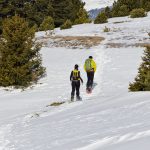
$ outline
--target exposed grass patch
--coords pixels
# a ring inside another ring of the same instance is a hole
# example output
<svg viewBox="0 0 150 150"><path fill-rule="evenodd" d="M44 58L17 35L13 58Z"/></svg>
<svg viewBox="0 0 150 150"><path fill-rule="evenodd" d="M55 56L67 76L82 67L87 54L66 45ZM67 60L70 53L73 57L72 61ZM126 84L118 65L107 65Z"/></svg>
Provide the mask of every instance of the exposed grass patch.
<svg viewBox="0 0 150 150"><path fill-rule="evenodd" d="M147 32L149 37L150 37L150 32Z"/></svg>
<svg viewBox="0 0 150 150"><path fill-rule="evenodd" d="M39 40L44 46L49 47L64 47L76 49L77 48L91 48L91 47L99 45L105 38L97 36L51 36L47 37L43 37L43 38Z"/></svg>
<svg viewBox="0 0 150 150"><path fill-rule="evenodd" d="M33 114L32 114L31 118L38 117L40 117L40 114L36 113L35 113Z"/></svg>
<svg viewBox="0 0 150 150"><path fill-rule="evenodd" d="M109 28L105 26L105 29L104 27L103 32L110 32L110 28Z"/></svg>
<svg viewBox="0 0 150 150"><path fill-rule="evenodd" d="M128 22L132 22L130 21L117 21L112 23L116 24Z"/></svg>
<svg viewBox="0 0 150 150"><path fill-rule="evenodd" d="M115 48L128 47L132 47L130 46L137 47L143 47L150 46L150 43L136 43L132 44L122 43L108 43L106 44L107 48Z"/></svg>
<svg viewBox="0 0 150 150"><path fill-rule="evenodd" d="M63 102L54 102L46 106L46 107L53 106L59 106L65 103L65 101L61 101Z"/></svg>

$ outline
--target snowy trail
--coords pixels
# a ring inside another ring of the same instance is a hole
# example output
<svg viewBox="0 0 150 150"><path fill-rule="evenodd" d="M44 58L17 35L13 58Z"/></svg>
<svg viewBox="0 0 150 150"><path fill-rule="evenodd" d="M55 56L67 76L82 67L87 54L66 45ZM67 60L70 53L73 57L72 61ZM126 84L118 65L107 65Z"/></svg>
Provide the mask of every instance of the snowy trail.
<svg viewBox="0 0 150 150"><path fill-rule="evenodd" d="M111 49L106 50L101 47L99 48L102 52L100 55L98 49L94 50L97 61L100 59L102 64L97 73L95 79L98 83L94 91L93 95L85 96L83 102L77 102L69 104L65 104L57 108L47 108L47 111L43 113L38 117L31 118L30 114L28 115L23 115L13 120L9 120L13 123L12 127L6 126L6 132L8 127L9 130L3 136L2 143L5 143L5 146L9 149L21 150L32 149L33 146L35 150L40 150L41 148L47 150L51 149L62 150L66 150L79 149L91 150L103 149L104 147L109 148L109 145L114 145L130 141L133 139L137 139L147 137L149 137L149 131L150 121L147 119L150 117L149 108L150 108L149 95L147 93L131 94L128 93L127 90L120 93L115 93L121 87L111 88L109 90L108 86L103 86L108 82L113 84L110 85L114 85L117 81L118 86L118 79L110 78L110 74L106 75L106 71L109 71L107 67L111 64L112 66L116 66L116 69L122 68L124 66L116 65L116 59L112 56ZM124 61L122 58L128 53L123 51L122 55L118 56L118 61ZM119 50L112 49L114 56L117 56ZM141 53L141 49L139 49L139 56L135 56L139 59ZM38 145L38 141L43 141L43 144ZM112 76L118 75L118 72L112 72L110 73L116 74ZM131 101L132 98L135 99L135 95L137 100ZM125 51L131 51L131 49L125 49ZM82 86L82 94L85 92ZM99 78L100 73L103 78ZM45 111L46 108L42 108L44 109L40 111ZM146 99L143 102L143 96ZM107 61L104 61L106 58L107 55ZM131 114L127 112L133 112ZM130 54L135 55L135 53ZM88 98L90 100L85 100ZM138 62L134 62L135 64Z"/></svg>
<svg viewBox="0 0 150 150"><path fill-rule="evenodd" d="M67 63L72 62L72 64L67 66L70 68L67 68L64 66L66 63L63 59L63 64L59 64L58 63L59 67L56 67L57 64L56 65L52 64L48 64L47 61L49 61L50 57L45 57L49 55L51 58L53 63L57 62L54 60L59 60L61 56L65 53L66 53L66 49L58 50L60 49L53 49L54 52L56 50L61 52L57 55L53 56L53 52L49 53L49 49L44 49L45 52L43 57L47 58L49 58L44 60L48 66L46 67L51 69L47 71L51 74L47 77L53 79L57 78L59 80L52 80L53 82L48 84L44 84L44 86L40 86L39 88L33 89L33 91L28 91L28 93L22 94L18 93L20 92L14 93L10 93L10 95L15 95L16 100L18 96L18 103L20 99L23 100L24 98L25 102L22 104L20 103L17 108L12 106L17 104L16 103L12 105L12 103L11 102L11 106L7 105L10 112L7 112L10 117L6 118L3 117L1 118L4 124L8 124L3 127L0 128L1 134L2 140L1 138L1 143L6 143L4 148L13 149L13 145L15 145L14 148L18 146L17 145L20 140L17 142L13 141L13 138L18 139L18 136L24 136L24 135L20 133L20 128L21 130L23 129L26 122L31 121L32 121L31 117L32 113L37 112L42 113L40 117L48 117L52 115L53 116L72 109L72 108L77 107L82 104L83 104L83 102L79 102L70 104L67 104L61 108L55 108L51 110L51 108L47 110L46 106L45 108L44 106L42 110L40 110L36 107L35 107L35 111L33 111L33 106L31 107L32 111L28 108L28 114L25 114L26 111L24 103L26 102L26 100L30 98L30 94L36 93L40 90L39 96L41 92L44 92L44 94L48 95L49 90L53 90L53 93L49 93L49 98L51 98L51 100L53 96L54 100L51 101L60 101L64 100L68 101L70 93L70 84L68 83L69 77L70 74L65 75L66 74L66 69L68 70L67 72L70 72L77 60L76 58L78 58L80 54L77 53L77 49L74 53L75 56L76 54L75 60L69 61L67 59ZM87 54L87 51L84 51L85 55L85 60L88 56L89 55L93 55L94 51ZM68 50L68 52L71 55L64 58L71 59L72 54L72 50ZM23 111L20 111L16 116L16 112L14 112L14 109L20 110L24 107ZM36 102L38 104L42 104L43 105L43 102L38 103L38 101L37 102L32 101L32 103L36 106ZM64 75L66 76L63 81L62 83L56 81L61 81L61 79ZM85 92L85 87L81 87L82 89L81 93L84 94ZM53 89L53 85L55 84L55 89L59 90L59 94L58 91L54 92ZM42 95L37 99L35 100L41 100L44 95ZM79 63L83 64L83 59L81 58ZM85 99L89 99L91 96L86 97L86 96L82 98ZM50 102L50 99L49 100L49 101L46 101L45 106ZM6 97L6 101L9 96L9 94L2 98ZM13 123L12 124L11 128L9 128L9 123ZM86 75L83 76L85 77L83 77L86 83ZM61 73L56 74L55 72L60 72L60 68L61 69ZM55 73L51 73L51 70L53 71ZM4 104L9 104L6 102L4 102ZM27 106L31 105L29 102ZM0 114L2 115L1 116L5 113L4 112ZM81 69L83 73L83 68L81 68ZM65 94L64 91L64 89L66 89ZM36 95L32 95L36 97L38 96ZM8 130L10 131L8 132L4 132ZM19 131L16 130L18 127ZM7 111L6 109L3 111ZM17 138L16 136L18 133ZM14 115L12 113L13 111ZM83 55L83 50L82 53ZM49 112L44 112L47 111ZM5 131L4 129L5 126Z"/></svg>

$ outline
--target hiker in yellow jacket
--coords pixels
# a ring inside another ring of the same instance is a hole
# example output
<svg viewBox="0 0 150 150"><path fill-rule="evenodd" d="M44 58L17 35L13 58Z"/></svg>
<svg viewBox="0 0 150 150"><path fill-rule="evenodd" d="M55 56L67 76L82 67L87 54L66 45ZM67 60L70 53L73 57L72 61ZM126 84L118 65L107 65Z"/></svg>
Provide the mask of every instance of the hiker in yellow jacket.
<svg viewBox="0 0 150 150"><path fill-rule="evenodd" d="M94 76L95 71L96 73L96 65L95 61L94 61L92 56L89 56L89 58L85 60L84 68L87 74L87 84L86 85L87 89L92 88L93 84Z"/></svg>

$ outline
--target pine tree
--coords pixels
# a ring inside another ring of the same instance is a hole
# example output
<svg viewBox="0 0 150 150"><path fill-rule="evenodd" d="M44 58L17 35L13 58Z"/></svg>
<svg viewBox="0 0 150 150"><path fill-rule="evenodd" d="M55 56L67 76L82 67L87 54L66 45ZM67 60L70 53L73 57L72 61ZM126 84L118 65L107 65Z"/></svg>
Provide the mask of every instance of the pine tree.
<svg viewBox="0 0 150 150"><path fill-rule="evenodd" d="M79 9L84 7L85 3L84 3L80 0L37 0L0 0L0 33L1 35L2 27L2 20L5 18L13 16L16 14L23 18L26 18L29 23L30 28L36 24L39 27L43 21L45 17L50 16L54 19L55 26L58 27L59 27L68 19L72 22L73 22L78 18L77 14L79 11Z"/></svg>
<svg viewBox="0 0 150 150"><path fill-rule="evenodd" d="M0 18L1 18L11 15L12 11L12 7L13 6L9 5L9 0L0 0Z"/></svg>
<svg viewBox="0 0 150 150"><path fill-rule="evenodd" d="M91 21L89 18L89 17L85 9L84 8L80 8L78 13L77 14L77 18L74 23L75 24L81 24L86 23L90 23Z"/></svg>
<svg viewBox="0 0 150 150"><path fill-rule="evenodd" d="M55 26L58 27L65 23L65 22L67 19L74 23L76 19L80 19L79 18L78 14L80 9L81 7L83 10L83 8L85 4L86 3L84 3L80 0L60 0L62 1L58 0L52 0L52 7L54 8L54 12L53 19L54 17Z"/></svg>
<svg viewBox="0 0 150 150"><path fill-rule="evenodd" d="M139 8L137 9L133 9L130 13L130 17L132 18L136 18L143 17L147 16L147 14L143 8Z"/></svg>
<svg viewBox="0 0 150 150"><path fill-rule="evenodd" d="M111 10L110 7L106 6L108 7L105 7L104 11L106 15L108 18L112 18Z"/></svg>
<svg viewBox="0 0 150 150"><path fill-rule="evenodd" d="M39 53L41 47L34 39L35 33L35 29L34 27L30 28L29 27L27 22L23 19L16 15L14 17L5 19L3 22L3 31L2 36L0 39L0 86L5 86L3 87L9 86L13 86L17 88L22 88L30 86L33 83L37 82L39 78L43 76L45 72L45 67L44 69L41 65L41 57Z"/></svg>
<svg viewBox="0 0 150 150"><path fill-rule="evenodd" d="M71 18L72 10L73 6L70 0L61 0L63 1L57 0L52 0L52 6L54 9L54 20L56 27L58 27L62 25L66 20Z"/></svg>
<svg viewBox="0 0 150 150"><path fill-rule="evenodd" d="M78 13L80 9L80 8L84 8L85 3L84 3L80 0L71 0L72 2L73 7L72 8L72 14L70 19L73 23L78 17Z"/></svg>
<svg viewBox="0 0 150 150"><path fill-rule="evenodd" d="M38 25L38 28L40 26L43 21L45 17L49 16L53 17L54 13L54 10L52 6L51 0L37 0L31 1L27 0L29 1L25 3L24 2L23 15L21 15L21 17L26 18L29 22L31 27L32 26L36 24ZM20 13L16 13L18 14L20 15Z"/></svg>
<svg viewBox="0 0 150 150"><path fill-rule="evenodd" d="M11 15L12 11L12 8L10 4L9 6L9 1L7 0L3 1L5 0L0 0L0 35L2 32L2 22L3 18L4 18Z"/></svg>
<svg viewBox="0 0 150 150"><path fill-rule="evenodd" d="M129 15L129 14L133 9L142 8L146 10L147 11L149 11L150 9L150 0L118 0L113 3L113 7L111 13L113 17L118 17L126 14ZM123 8L120 7L124 6L123 7ZM127 13L124 13L125 12Z"/></svg>
<svg viewBox="0 0 150 150"><path fill-rule="evenodd" d="M33 25L37 24L39 28L39 26L42 22L45 17L48 16L52 16L53 18L53 13L54 11L51 4L51 0L2 0L2 3L1 0L0 1L0 21L5 18L12 16L15 16L13 15L18 14L20 17L25 18L28 20L30 26L35 26ZM1 25L0 27L1 29Z"/></svg>
<svg viewBox="0 0 150 150"><path fill-rule="evenodd" d="M128 5L124 5L120 6L118 14L118 16L122 17L123 16L128 16L130 12L127 6Z"/></svg>
<svg viewBox="0 0 150 150"><path fill-rule="evenodd" d="M40 28L40 32L41 31L53 30L55 26L54 25L54 21L52 17L49 16L45 18L40 26L39 30Z"/></svg>
<svg viewBox="0 0 150 150"><path fill-rule="evenodd" d="M98 24L107 23L108 22L107 19L108 19L105 13L103 12L101 12L101 14L100 12L94 21L94 24Z"/></svg>
<svg viewBox="0 0 150 150"><path fill-rule="evenodd" d="M139 68L138 74L136 78L135 77L135 82L131 83L130 82L129 89L131 91L150 91L150 46L147 46L144 52L144 56L142 58L143 61Z"/></svg>
<svg viewBox="0 0 150 150"><path fill-rule="evenodd" d="M146 3L145 9L147 12L150 11L150 1Z"/></svg>
<svg viewBox="0 0 150 150"><path fill-rule="evenodd" d="M66 22L60 27L61 31L63 29L68 29L72 27L72 22L70 20L66 20Z"/></svg>

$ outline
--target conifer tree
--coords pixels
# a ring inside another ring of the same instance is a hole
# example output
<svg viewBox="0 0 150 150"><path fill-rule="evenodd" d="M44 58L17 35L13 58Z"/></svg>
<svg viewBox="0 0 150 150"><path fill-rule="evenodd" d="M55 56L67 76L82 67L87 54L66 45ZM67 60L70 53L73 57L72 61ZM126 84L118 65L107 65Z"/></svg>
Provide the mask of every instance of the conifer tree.
<svg viewBox="0 0 150 150"><path fill-rule="evenodd" d="M108 7L105 7L104 11L107 17L110 18L112 17L111 11L110 7L106 6Z"/></svg>
<svg viewBox="0 0 150 150"><path fill-rule="evenodd" d="M127 5L122 4L124 5L120 6L118 14L118 16L123 17L124 16L128 16L130 12L127 6Z"/></svg>
<svg viewBox="0 0 150 150"><path fill-rule="evenodd" d="M113 17L118 17L126 14L129 15L129 14L133 9L142 8L146 10L146 11L150 11L150 0L118 0L113 3L113 7L111 13ZM127 13L124 13L125 12Z"/></svg>
<svg viewBox="0 0 150 150"><path fill-rule="evenodd" d="M2 30L2 24L1 26L2 19L13 16L16 14L23 18L26 18L29 23L30 28L36 24L39 27L43 21L45 17L50 16L54 19L54 23L56 27L60 27L68 18L71 22L75 23L73 22L78 18L77 14L79 11L79 9L84 7L85 3L84 3L80 0L0 0L0 35Z"/></svg>
<svg viewBox="0 0 150 150"><path fill-rule="evenodd" d="M70 20L66 20L66 22L60 27L61 31L63 29L68 29L72 27L72 22Z"/></svg>
<svg viewBox="0 0 150 150"><path fill-rule="evenodd" d="M54 17L55 26L58 27L65 23L65 22L67 19L74 23L76 19L77 19L79 18L78 15L80 8L84 9L83 8L85 4L86 3L84 3L80 0L60 0L62 1L58 0L52 0L52 7L54 8L54 12L53 19Z"/></svg>
<svg viewBox="0 0 150 150"><path fill-rule="evenodd" d="M145 9L147 12L150 11L150 1L146 3Z"/></svg>
<svg viewBox="0 0 150 150"><path fill-rule="evenodd" d="M143 17L147 16L147 14L143 8L139 8L137 9L133 9L130 13L130 17L132 18L136 18Z"/></svg>
<svg viewBox="0 0 150 150"><path fill-rule="evenodd" d="M0 18L1 18L11 15L12 11L12 7L13 6L9 5L9 0L0 0Z"/></svg>
<svg viewBox="0 0 150 150"><path fill-rule="evenodd" d="M29 20L30 26L32 26L36 24L38 25L38 28L40 26L43 21L45 17L49 16L53 17L53 14L54 10L52 6L51 0L37 0L31 1L27 0L29 1L25 3L24 2L23 15L21 15L21 17L26 18L27 18L28 22ZM16 13L18 14L20 15L20 13Z"/></svg>
<svg viewBox="0 0 150 150"><path fill-rule="evenodd" d="M54 20L56 27L61 26L66 20L71 18L72 10L73 6L70 0L61 0L63 1L57 0L52 0L52 6L54 9Z"/></svg>
<svg viewBox="0 0 150 150"><path fill-rule="evenodd" d="M94 24L98 24L107 23L108 22L107 18L108 19L105 13L103 12L101 12L101 14L100 12L94 21Z"/></svg>
<svg viewBox="0 0 150 150"><path fill-rule="evenodd" d="M5 0L0 0L0 35L2 32L2 19L12 14L10 13L12 12L11 9L11 5L8 5L8 0L3 1Z"/></svg>
<svg viewBox="0 0 150 150"><path fill-rule="evenodd" d="M70 19L73 23L78 17L78 13L80 9L80 8L84 8L85 2L83 2L80 0L71 0L72 2L73 7L72 8L72 14Z"/></svg>
<svg viewBox="0 0 150 150"><path fill-rule="evenodd" d="M40 28L40 32L41 31L53 30L55 26L54 25L54 21L52 17L49 16L45 18L40 26L39 30Z"/></svg>
<svg viewBox="0 0 150 150"><path fill-rule="evenodd" d="M142 58L143 61L139 68L138 74L136 78L135 77L135 82L129 84L129 90L132 91L150 91L150 46L147 46L144 52L144 56Z"/></svg>
<svg viewBox="0 0 150 150"><path fill-rule="evenodd" d="M33 83L37 82L39 78L43 76L45 72L45 68L42 67L41 62L41 57L39 53L41 47L40 44L36 43L34 39L35 33L35 29L34 27L30 28L29 27L27 22L23 19L16 15L14 17L5 19L3 22L3 31L2 35L0 39L0 86L5 86L3 87L9 86L13 86L17 88L22 88L30 86Z"/></svg>
<svg viewBox="0 0 150 150"><path fill-rule="evenodd" d="M77 14L77 18L74 23L77 24L90 23L91 21L89 18L89 17L85 9L84 8L80 8L78 13Z"/></svg>

